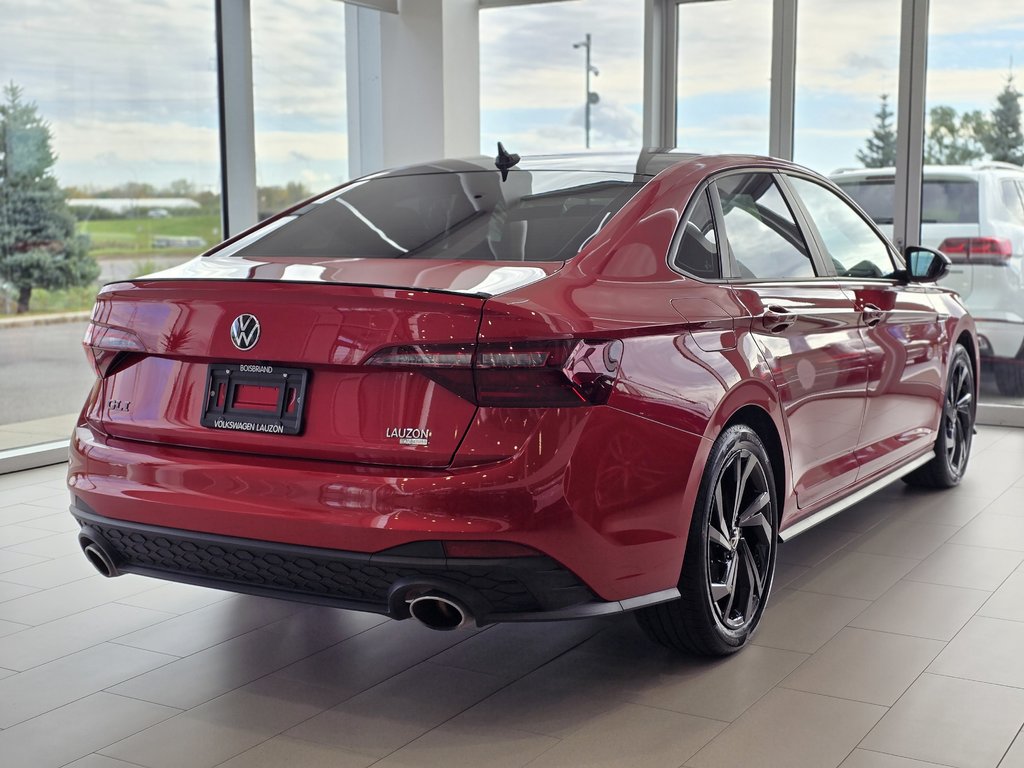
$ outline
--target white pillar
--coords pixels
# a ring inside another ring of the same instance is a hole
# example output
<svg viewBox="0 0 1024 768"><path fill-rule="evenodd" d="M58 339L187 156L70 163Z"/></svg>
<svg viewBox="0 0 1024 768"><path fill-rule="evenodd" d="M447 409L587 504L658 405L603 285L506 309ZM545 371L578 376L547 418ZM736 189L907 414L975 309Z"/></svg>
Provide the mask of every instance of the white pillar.
<svg viewBox="0 0 1024 768"><path fill-rule="evenodd" d="M894 223L893 243L902 251L907 245L919 244L920 239L927 66L929 0L903 0L902 13L899 88L897 98L897 154L893 213Z"/></svg>
<svg viewBox="0 0 1024 768"><path fill-rule="evenodd" d="M388 167L448 157L480 154L479 5L478 0L398 0L398 14L353 7L347 10L346 25L349 50L347 57L350 174L354 176Z"/></svg>
<svg viewBox="0 0 1024 768"><path fill-rule="evenodd" d="M675 0L646 0L645 6L643 138L645 147L671 148L676 146L677 120L677 31L678 7Z"/></svg>
<svg viewBox="0 0 1024 768"><path fill-rule="evenodd" d="M217 0L215 8L217 41L220 124L222 212L222 233L225 238L235 235L256 224L258 219L256 180L253 99L253 87L249 0Z"/></svg>
<svg viewBox="0 0 1024 768"><path fill-rule="evenodd" d="M774 157L792 160L794 149L795 80L797 33L797 0L774 0L773 14L772 62L770 113L769 154Z"/></svg>

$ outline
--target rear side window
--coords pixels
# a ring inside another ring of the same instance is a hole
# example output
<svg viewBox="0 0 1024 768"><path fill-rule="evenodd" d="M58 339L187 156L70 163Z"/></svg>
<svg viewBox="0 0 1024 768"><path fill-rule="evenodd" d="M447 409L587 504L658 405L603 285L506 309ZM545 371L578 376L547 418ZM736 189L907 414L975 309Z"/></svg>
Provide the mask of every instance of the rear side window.
<svg viewBox="0 0 1024 768"><path fill-rule="evenodd" d="M699 278L716 279L722 276L717 234L714 223L708 192L704 190L695 202L683 227L679 239L676 253L672 263L676 269Z"/></svg>
<svg viewBox="0 0 1024 768"><path fill-rule="evenodd" d="M231 253L245 258L339 258L546 261L562 261L575 256L583 244L644 185L631 174L559 171L512 171L504 183L497 171L478 171L383 175L352 183L338 192L300 209L293 217Z"/></svg>
<svg viewBox="0 0 1024 768"><path fill-rule="evenodd" d="M977 182L969 180L925 180L922 191L922 224L937 223L979 223L979 195Z"/></svg>
<svg viewBox="0 0 1024 768"><path fill-rule="evenodd" d="M803 202L820 236L826 252L826 257L830 258L838 275L842 277L875 278L887 278L893 275L894 267L888 248L866 222L840 197L829 189L811 181L797 177L789 177L790 183Z"/></svg>
<svg viewBox="0 0 1024 768"><path fill-rule="evenodd" d="M979 219L978 185L976 181L965 179L925 179L922 190L922 223L977 223ZM836 180L840 187L878 224L892 224L894 208L894 180L888 177L883 179L869 179L858 181Z"/></svg>
<svg viewBox="0 0 1024 768"><path fill-rule="evenodd" d="M770 174L757 173L728 176L716 181L721 201L725 223L725 233L740 278L771 279L795 279L814 278L815 272L810 253L793 216Z"/></svg>
<svg viewBox="0 0 1024 768"><path fill-rule="evenodd" d="M1001 187L1003 203L1009 214L1010 220L1018 224L1024 224L1024 183L1007 180L1001 180Z"/></svg>

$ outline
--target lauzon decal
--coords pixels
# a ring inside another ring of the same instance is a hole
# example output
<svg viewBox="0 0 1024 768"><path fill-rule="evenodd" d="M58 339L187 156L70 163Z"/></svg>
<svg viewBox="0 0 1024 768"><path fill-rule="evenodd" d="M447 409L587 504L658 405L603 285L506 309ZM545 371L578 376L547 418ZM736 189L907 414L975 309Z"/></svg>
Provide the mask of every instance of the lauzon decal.
<svg viewBox="0 0 1024 768"><path fill-rule="evenodd" d="M391 439L398 439L400 444L404 445L421 446L428 446L431 433L429 429L415 428L398 428L392 427L386 429L386 438Z"/></svg>
<svg viewBox="0 0 1024 768"><path fill-rule="evenodd" d="M280 424L272 424L253 422L218 419L214 421L214 426L219 429L225 429L263 433L280 434L284 434L284 427Z"/></svg>

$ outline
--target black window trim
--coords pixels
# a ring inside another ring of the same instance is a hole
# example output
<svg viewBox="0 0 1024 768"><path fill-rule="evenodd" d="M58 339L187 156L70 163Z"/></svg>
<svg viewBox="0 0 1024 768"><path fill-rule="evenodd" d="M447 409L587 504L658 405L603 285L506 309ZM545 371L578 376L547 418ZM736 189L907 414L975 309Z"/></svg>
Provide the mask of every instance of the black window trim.
<svg viewBox="0 0 1024 768"><path fill-rule="evenodd" d="M906 271L906 265L898 251L879 229L872 219L837 185L825 179L819 178L811 174L788 170L777 173L780 187L784 189L786 197L790 199L791 208L799 210L800 224L809 236L808 241L810 246L816 253L816 262L825 270L818 279L828 279L842 282L896 284L902 284L900 274ZM813 183L837 194L863 221L885 247L894 268L894 276L880 278L839 275L830 259L826 258L827 248L814 221L799 195L789 183L790 176Z"/></svg>
<svg viewBox="0 0 1024 768"><path fill-rule="evenodd" d="M668 249L666 263L671 271L688 279L709 284L722 284L728 282L727 274L730 270L725 266L732 263L731 251L727 256L728 244L723 242L721 235L721 209L720 202L710 180L705 180L695 190L691 196L677 225ZM699 202L701 195L708 195L716 239L721 277L711 278L694 275L678 266L675 261L678 253L685 227Z"/></svg>
<svg viewBox="0 0 1024 768"><path fill-rule="evenodd" d="M779 183L780 172L774 168L749 167L728 170L711 176L713 212L717 218L716 228L720 240L728 256L729 273L725 281L731 284L809 283L819 281L827 276L819 251L808 238L806 229L788 194L788 188ZM740 273L729 241L717 180L735 175L750 175L753 174L770 174L791 214L808 251L815 274L811 277L782 277L756 278L744 277Z"/></svg>

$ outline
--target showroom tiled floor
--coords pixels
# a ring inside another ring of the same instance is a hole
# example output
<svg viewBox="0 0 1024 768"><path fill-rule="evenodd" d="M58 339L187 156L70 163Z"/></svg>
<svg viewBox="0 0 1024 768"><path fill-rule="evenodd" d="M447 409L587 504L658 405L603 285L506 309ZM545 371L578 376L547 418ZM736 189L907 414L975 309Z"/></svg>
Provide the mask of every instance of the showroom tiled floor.
<svg viewBox="0 0 1024 768"><path fill-rule="evenodd" d="M0 767L179 768L510 766L617 766L807 768L1024 767L1024 430L981 428L966 482L951 493L911 492L900 483L781 548L777 588L754 646L722 662L679 658L645 641L630 619L498 626L471 633L434 633L408 622L126 577L106 580L93 573L78 550L62 484L63 465L0 477Z"/></svg>

